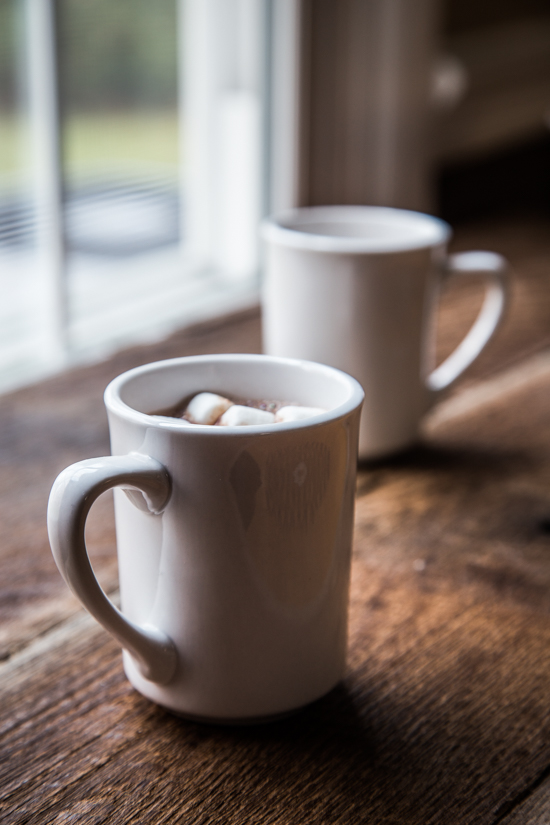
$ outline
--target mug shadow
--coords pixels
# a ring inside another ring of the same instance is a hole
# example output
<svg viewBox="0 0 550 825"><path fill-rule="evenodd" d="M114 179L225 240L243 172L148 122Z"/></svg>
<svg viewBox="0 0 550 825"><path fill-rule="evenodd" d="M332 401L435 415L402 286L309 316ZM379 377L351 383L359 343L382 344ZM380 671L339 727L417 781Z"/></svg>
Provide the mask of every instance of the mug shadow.
<svg viewBox="0 0 550 825"><path fill-rule="evenodd" d="M409 448L398 453L376 459L358 460L358 470L363 471L386 469L432 470L436 471L440 470L466 473L473 472L487 475L521 469L529 469L533 464L533 458L520 450L504 450L484 449L480 447L455 447L424 442L419 442Z"/></svg>
<svg viewBox="0 0 550 825"><path fill-rule="evenodd" d="M450 742L448 719L440 714L430 715L429 707L418 708L419 719L412 719L406 695L380 703L375 696L361 696L351 684L344 682L320 700L284 720L258 726L234 727L211 726L182 720L166 714L164 721L194 749L211 755L210 773L223 788L224 818L231 822L236 809L246 810L243 821L328 823L357 822L394 824L434 822L444 809L458 822L467 809L472 810L472 801L467 792L469 777L482 767L487 755L471 749L472 739L483 726L483 720L465 712L464 725L454 729ZM206 793L199 801L207 817L211 814L209 797ZM182 768L187 758L183 747L181 756ZM508 789L504 786L500 790L504 796Z"/></svg>
<svg viewBox="0 0 550 825"><path fill-rule="evenodd" d="M351 779L364 776L376 761L376 726L366 711L359 711L346 684L342 682L328 694L310 705L276 721L241 725L206 724L177 717L159 708L158 713L165 714L165 722L177 726L186 739L190 736L194 745L214 746L214 750L229 748L232 758L240 763L248 775L251 765L262 765L263 780L274 790L278 787L281 795L286 797L293 784L295 792L310 794L308 787L312 771L324 776L324 793L329 796L337 791L340 796ZM295 775L289 784L289 769Z"/></svg>

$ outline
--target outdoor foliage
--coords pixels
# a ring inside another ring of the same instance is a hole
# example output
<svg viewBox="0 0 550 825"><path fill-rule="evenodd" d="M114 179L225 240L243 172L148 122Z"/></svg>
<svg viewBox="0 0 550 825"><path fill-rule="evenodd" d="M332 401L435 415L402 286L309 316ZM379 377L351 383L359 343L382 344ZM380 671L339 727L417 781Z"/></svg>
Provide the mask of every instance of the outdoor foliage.
<svg viewBox="0 0 550 825"><path fill-rule="evenodd" d="M68 0L58 0L59 42L63 99L70 109L119 108L139 105L165 107L174 104L176 95L176 4L173 0Z"/></svg>
<svg viewBox="0 0 550 825"><path fill-rule="evenodd" d="M176 53L176 0L57 0L58 52L63 105L72 110L115 109L139 106L165 108L174 104L177 92ZM22 0L0 0L0 106L5 109L14 107L21 92L24 61L24 4Z"/></svg>

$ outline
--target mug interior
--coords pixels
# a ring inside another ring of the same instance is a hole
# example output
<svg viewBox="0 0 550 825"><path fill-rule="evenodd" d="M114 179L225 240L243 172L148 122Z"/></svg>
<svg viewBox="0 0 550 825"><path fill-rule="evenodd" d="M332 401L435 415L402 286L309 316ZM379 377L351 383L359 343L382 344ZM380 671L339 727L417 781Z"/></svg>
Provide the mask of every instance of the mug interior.
<svg viewBox="0 0 550 825"><path fill-rule="evenodd" d="M263 238L271 242L302 249L351 253L383 253L429 247L446 242L451 234L450 226L436 217L412 211L381 207L355 206L329 206L297 209L279 216L266 220L262 226Z"/></svg>
<svg viewBox="0 0 550 825"><path fill-rule="evenodd" d="M353 378L333 368L311 362L257 355L217 355L188 357L155 363L136 368L120 376L109 385L105 393L107 407L123 414L151 415L175 406L191 395L204 391L240 398L276 400L323 408L334 417L334 411L344 415L360 403L363 394L360 386ZM316 420L323 420L321 415Z"/></svg>

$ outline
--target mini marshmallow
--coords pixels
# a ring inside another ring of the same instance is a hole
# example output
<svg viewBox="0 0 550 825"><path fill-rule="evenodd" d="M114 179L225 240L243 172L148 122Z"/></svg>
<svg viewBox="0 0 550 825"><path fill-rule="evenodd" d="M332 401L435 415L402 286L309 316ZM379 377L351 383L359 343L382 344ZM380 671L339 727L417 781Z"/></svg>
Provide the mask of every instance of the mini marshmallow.
<svg viewBox="0 0 550 825"><path fill-rule="evenodd" d="M232 406L232 402L226 398L216 394L207 392L202 392L193 397L186 409L185 413L193 424L205 424L210 425L214 424L221 415Z"/></svg>
<svg viewBox="0 0 550 825"><path fill-rule="evenodd" d="M288 405L280 408L276 415L277 422L282 423L303 420L326 412L326 409L318 408Z"/></svg>
<svg viewBox="0 0 550 825"><path fill-rule="evenodd" d="M274 414L268 411L246 406L237 405L233 405L223 414L218 423L222 426L266 425L267 424L274 424L276 420Z"/></svg>

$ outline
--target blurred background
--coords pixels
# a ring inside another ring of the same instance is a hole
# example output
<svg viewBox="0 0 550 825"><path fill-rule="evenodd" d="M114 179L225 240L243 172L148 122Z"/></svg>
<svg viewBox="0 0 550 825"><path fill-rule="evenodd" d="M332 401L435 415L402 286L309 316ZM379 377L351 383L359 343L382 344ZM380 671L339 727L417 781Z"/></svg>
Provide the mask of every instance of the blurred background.
<svg viewBox="0 0 550 825"><path fill-rule="evenodd" d="M543 0L276 0L22 0L0 1L0 392L22 385L72 364L97 359L131 343L159 339L196 321L257 305L262 262L256 227L263 215L299 205L341 203L383 204L434 212L456 225L482 219L550 214L550 10Z"/></svg>

